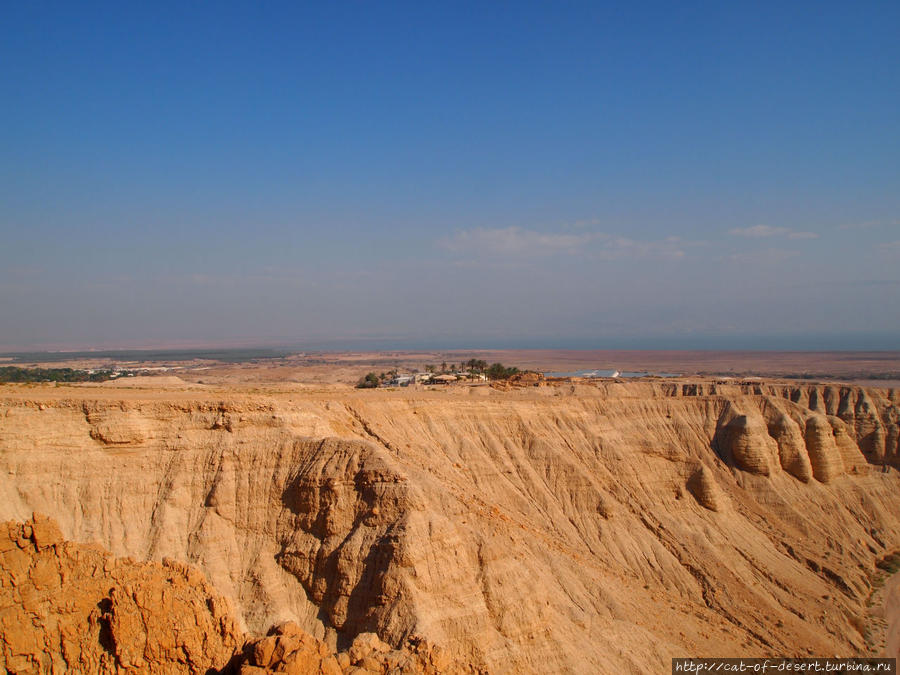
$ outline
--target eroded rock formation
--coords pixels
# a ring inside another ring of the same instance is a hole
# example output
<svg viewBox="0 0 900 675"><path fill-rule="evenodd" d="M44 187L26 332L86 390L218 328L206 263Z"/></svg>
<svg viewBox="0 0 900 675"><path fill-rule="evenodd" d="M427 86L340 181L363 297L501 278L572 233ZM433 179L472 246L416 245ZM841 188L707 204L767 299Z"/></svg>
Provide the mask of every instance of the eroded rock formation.
<svg viewBox="0 0 900 675"><path fill-rule="evenodd" d="M773 460L777 455L777 445L774 439L769 436L765 423L758 413L753 415L740 414L735 416L720 428L718 444L724 449L726 459L731 458L737 466L746 471L760 475L769 476L773 469Z"/></svg>
<svg viewBox="0 0 900 675"><path fill-rule="evenodd" d="M690 491L701 505L712 511L720 511L724 505L724 498L721 490L716 484L711 470L706 465L700 465L698 469L693 473L687 485Z"/></svg>
<svg viewBox="0 0 900 675"><path fill-rule="evenodd" d="M30 521L0 523L0 669L13 675L23 673L176 673L209 675L217 672L249 675L271 673L424 675L440 673L477 673L475 669L454 661L442 648L414 638L395 650L372 633L358 634L347 651L337 652L290 621L273 628L266 637L245 636L235 623L229 603L215 593L200 572L188 565L167 559L161 564L116 558L98 546L65 541L55 521L36 513Z"/></svg>
<svg viewBox="0 0 900 675"><path fill-rule="evenodd" d="M395 651L416 640L439 646L453 662L494 672L649 672L667 668L672 655L863 653L866 645L861 622L873 561L900 546L897 393L886 391L757 383L747 386L698 383L563 384L498 391L485 387L426 392L336 391L218 396L194 391L163 394L75 388L8 388L0 401L0 518L24 520L35 510L53 515L68 539L98 542L117 555L159 561L167 557L194 564L232 604L240 627L258 635L289 620L336 654L351 647L359 634L374 633Z"/></svg>
<svg viewBox="0 0 900 675"><path fill-rule="evenodd" d="M805 439L813 474L818 481L828 483L843 473L845 469L842 457L834 438L834 430L832 426L824 415L815 414L807 418L805 428Z"/></svg>

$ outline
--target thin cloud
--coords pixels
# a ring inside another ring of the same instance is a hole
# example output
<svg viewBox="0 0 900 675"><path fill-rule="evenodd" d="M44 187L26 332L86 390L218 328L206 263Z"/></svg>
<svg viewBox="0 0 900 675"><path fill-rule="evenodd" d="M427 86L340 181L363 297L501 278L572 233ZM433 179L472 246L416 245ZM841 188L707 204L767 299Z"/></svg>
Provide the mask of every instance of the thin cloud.
<svg viewBox="0 0 900 675"><path fill-rule="evenodd" d="M794 240L805 240L818 238L818 234L813 232L805 231L797 231L790 228L769 226L761 224L744 228L734 228L729 231L731 235L750 238L784 237Z"/></svg>
<svg viewBox="0 0 900 675"><path fill-rule="evenodd" d="M476 228L457 232L451 237L440 240L442 247L455 252L468 253L487 253L497 255L524 255L528 256L559 252L574 253L597 237L597 233L570 234L566 233L544 233L512 226L505 228L494 229L488 228Z"/></svg>
<svg viewBox="0 0 900 675"><path fill-rule="evenodd" d="M453 252L474 255L487 255L510 258L536 257L543 255L580 255L597 260L644 259L680 259L686 255L685 248L691 244L678 237L669 237L659 240L644 241L601 232L557 233L540 232L512 226L505 228L476 228L457 232L452 236L440 240L438 245Z"/></svg>
<svg viewBox="0 0 900 675"><path fill-rule="evenodd" d="M762 265L775 264L783 262L799 255L797 251L773 248L769 248L761 251L750 251L735 253L727 256L726 260L732 263Z"/></svg>
<svg viewBox="0 0 900 675"><path fill-rule="evenodd" d="M607 260L628 259L664 259L675 260L684 258L686 254L685 249L688 243L677 237L668 237L664 239L647 241L636 240L625 237L608 237L593 255L597 259Z"/></svg>

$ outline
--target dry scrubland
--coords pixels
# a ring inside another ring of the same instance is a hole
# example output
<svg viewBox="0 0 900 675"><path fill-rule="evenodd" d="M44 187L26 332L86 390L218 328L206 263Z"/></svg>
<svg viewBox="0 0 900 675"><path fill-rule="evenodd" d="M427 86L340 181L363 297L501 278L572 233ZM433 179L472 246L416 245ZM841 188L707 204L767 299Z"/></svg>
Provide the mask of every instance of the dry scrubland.
<svg viewBox="0 0 900 675"><path fill-rule="evenodd" d="M605 672L667 672L673 655L858 655L897 651L896 580L879 571L900 547L900 392L888 389L768 382L739 386L697 378L654 382L560 383L502 391L485 386L437 390L355 391L346 386L183 386L174 378L164 388L108 386L8 386L0 388L0 521L10 521L0 532L0 665L16 671L42 663L75 668L203 672L228 665L249 673L308 664L318 672ZM260 639L271 626L288 622L275 636Z"/></svg>

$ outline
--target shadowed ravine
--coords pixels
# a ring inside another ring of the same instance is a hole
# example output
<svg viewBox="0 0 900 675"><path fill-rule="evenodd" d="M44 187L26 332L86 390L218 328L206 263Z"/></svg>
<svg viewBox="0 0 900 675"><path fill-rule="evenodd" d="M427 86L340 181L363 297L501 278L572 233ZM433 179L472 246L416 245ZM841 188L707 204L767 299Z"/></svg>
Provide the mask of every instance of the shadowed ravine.
<svg viewBox="0 0 900 675"><path fill-rule="evenodd" d="M875 562L900 547L898 393L836 386L665 384L631 383L592 386L564 384L501 392L485 387L435 392L338 391L262 396L107 391L99 389L18 389L0 398L0 520L27 520L35 510L58 520L64 536L140 560L171 558L199 566L217 591L230 599L245 629L259 633L288 618L331 645L346 648L357 634L370 631L396 647L414 635L446 648L455 659L496 672L663 672L674 655L853 655L866 653L867 604Z"/></svg>

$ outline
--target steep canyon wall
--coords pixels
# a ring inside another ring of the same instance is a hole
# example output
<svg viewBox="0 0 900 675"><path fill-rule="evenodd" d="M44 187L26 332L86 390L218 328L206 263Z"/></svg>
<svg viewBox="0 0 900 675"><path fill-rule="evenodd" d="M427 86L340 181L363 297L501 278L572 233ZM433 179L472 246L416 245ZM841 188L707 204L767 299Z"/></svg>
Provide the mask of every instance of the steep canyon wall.
<svg viewBox="0 0 900 675"><path fill-rule="evenodd" d="M35 511L53 516L69 540L98 543L113 553L145 561L169 558L197 565L235 608L243 628L258 633L288 619L335 647L346 648L357 634L371 630L395 646L415 635L446 648L456 660L495 672L664 672L672 655L867 654L866 606L875 562L900 547L899 393L849 387L639 382L601 385L561 384L499 393L486 387L425 391L256 394L128 392L72 388L11 388L0 395L0 520L26 520Z"/></svg>

